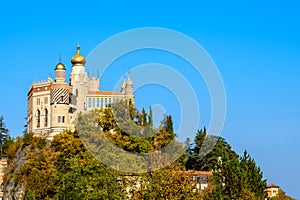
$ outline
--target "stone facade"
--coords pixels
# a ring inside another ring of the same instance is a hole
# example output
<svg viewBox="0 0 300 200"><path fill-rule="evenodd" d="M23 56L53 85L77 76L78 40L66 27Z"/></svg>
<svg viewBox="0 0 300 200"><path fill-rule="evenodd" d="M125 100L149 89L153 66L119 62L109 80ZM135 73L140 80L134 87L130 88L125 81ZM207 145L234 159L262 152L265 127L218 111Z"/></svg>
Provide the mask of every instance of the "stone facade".
<svg viewBox="0 0 300 200"><path fill-rule="evenodd" d="M95 77L88 77L85 67L86 60L80 53L80 47L78 44L77 53L71 58L72 70L70 77L70 82L66 82L66 68L61 62L55 66L55 81L50 78L44 81L34 82L31 86L28 93L27 131L33 133L38 136L45 136L51 139L54 135L66 130L74 130L75 119L78 113L98 108L104 108L109 104L117 100L124 99L134 102L133 86L129 75L128 78L123 84L120 92L110 91L100 91L100 79Z"/></svg>

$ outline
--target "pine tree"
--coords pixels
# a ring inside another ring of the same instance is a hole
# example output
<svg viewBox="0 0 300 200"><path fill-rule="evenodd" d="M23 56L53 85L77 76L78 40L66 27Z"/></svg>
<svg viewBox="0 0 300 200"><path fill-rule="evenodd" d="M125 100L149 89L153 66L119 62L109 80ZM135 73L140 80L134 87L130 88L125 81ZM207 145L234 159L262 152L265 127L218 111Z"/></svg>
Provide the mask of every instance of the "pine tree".
<svg viewBox="0 0 300 200"><path fill-rule="evenodd" d="M8 134L9 130L5 127L4 119L2 115L0 117L0 144L1 150L0 148L1 153L0 151L1 155L0 155L2 159L3 156L3 146L7 141L9 136Z"/></svg>
<svg viewBox="0 0 300 200"><path fill-rule="evenodd" d="M153 118L152 107L150 106L149 110L149 114L148 118L149 124L152 128L153 126Z"/></svg>
<svg viewBox="0 0 300 200"><path fill-rule="evenodd" d="M174 134L173 123L172 116L170 115L168 115L166 121L166 128L167 132L171 133L169 134Z"/></svg>
<svg viewBox="0 0 300 200"><path fill-rule="evenodd" d="M2 115L0 117L0 144L1 146L6 142L8 135L9 130L5 127L4 119Z"/></svg>

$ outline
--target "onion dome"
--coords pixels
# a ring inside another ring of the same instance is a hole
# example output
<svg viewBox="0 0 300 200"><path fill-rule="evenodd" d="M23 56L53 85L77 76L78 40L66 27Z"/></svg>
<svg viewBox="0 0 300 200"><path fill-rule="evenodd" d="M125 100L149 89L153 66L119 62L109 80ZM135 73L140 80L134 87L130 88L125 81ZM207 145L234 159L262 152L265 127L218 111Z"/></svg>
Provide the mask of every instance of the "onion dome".
<svg viewBox="0 0 300 200"><path fill-rule="evenodd" d="M64 65L62 63L58 63L55 68L55 70L66 70Z"/></svg>
<svg viewBox="0 0 300 200"><path fill-rule="evenodd" d="M71 60L71 63L74 65L84 65L86 62L85 58L80 54L80 45L77 46L77 51L76 55L73 56Z"/></svg>

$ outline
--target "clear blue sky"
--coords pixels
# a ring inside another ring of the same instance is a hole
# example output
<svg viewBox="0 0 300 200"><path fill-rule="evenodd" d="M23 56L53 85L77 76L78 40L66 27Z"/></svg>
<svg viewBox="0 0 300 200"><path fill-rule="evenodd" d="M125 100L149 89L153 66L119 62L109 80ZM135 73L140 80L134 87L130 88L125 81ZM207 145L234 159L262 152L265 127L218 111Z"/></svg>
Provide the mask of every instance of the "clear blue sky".
<svg viewBox="0 0 300 200"><path fill-rule="evenodd" d="M286 0L282 4L275 1L192 1L155 1L121 1L117 2L109 1L53 1L49 2L35 1L6 1L1 3L0 56L1 54L0 114L4 116L7 125L13 136L20 135L23 129L25 122L28 89L33 81L47 78L51 75L61 53L70 74L71 65L69 60L75 52L76 45L79 41L85 56L99 43L112 35L128 29L143 27L160 27L169 28L183 33L193 38L205 48L217 65L223 78L227 95L227 117L222 135L239 154L246 149L255 159L257 163L262 169L267 180L279 185L291 196L300 199L299 181L300 157L300 94L299 90L300 82L300 5L299 1ZM204 118L201 125L206 126L209 113L206 108L202 108ZM108 78L103 77L103 89L112 89ZM119 69L125 71L135 63L130 56L126 59L130 65ZM139 101L143 103L143 98L139 97ZM145 99L144 103L152 102ZM152 61L147 58L145 62ZM163 54L160 59L165 59ZM204 94L204 99L208 96Z"/></svg>

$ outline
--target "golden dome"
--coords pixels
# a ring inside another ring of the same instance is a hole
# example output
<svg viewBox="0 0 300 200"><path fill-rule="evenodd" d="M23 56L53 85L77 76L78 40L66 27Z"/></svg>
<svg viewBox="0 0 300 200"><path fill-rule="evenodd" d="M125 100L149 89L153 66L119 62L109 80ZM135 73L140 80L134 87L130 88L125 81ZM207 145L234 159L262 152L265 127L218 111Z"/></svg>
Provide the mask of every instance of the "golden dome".
<svg viewBox="0 0 300 200"><path fill-rule="evenodd" d="M77 48L77 52L76 55L73 56L71 62L73 65L84 65L86 62L85 58L80 54L80 47L78 44Z"/></svg>
<svg viewBox="0 0 300 200"><path fill-rule="evenodd" d="M55 70L65 70L65 66L61 63L58 63L56 66Z"/></svg>

